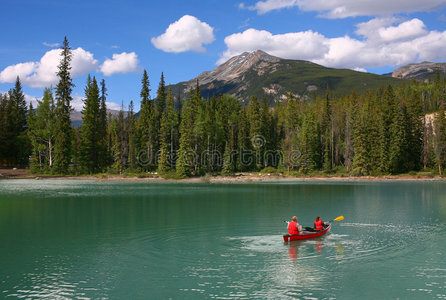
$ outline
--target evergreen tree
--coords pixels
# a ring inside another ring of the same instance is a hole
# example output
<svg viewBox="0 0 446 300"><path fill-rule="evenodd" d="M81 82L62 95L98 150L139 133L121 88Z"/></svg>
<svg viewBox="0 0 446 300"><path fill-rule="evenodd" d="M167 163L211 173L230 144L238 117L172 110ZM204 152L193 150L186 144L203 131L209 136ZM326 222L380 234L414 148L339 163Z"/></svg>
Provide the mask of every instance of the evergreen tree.
<svg viewBox="0 0 446 300"><path fill-rule="evenodd" d="M294 96L291 92L287 96L287 100L284 105L284 109L282 115L282 125L284 130L282 140L283 160L282 162L284 167L286 167L288 172L292 169L299 167L299 162L295 161L297 160L296 154L300 151L301 141L300 142L301 135L302 117L303 109L299 101Z"/></svg>
<svg viewBox="0 0 446 300"><path fill-rule="evenodd" d="M136 167L137 162L136 159L135 141L135 137L136 121L134 114L134 106L133 101L130 101L128 114L127 115L128 140L128 148L129 146L128 153L129 153L128 160L128 164L130 168L130 169L134 170Z"/></svg>
<svg viewBox="0 0 446 300"><path fill-rule="evenodd" d="M29 141L26 132L26 119L27 107L24 94L22 90L20 79L17 77L14 88L8 92L6 108L4 140L7 143L4 146L4 154L8 166L24 166L28 164L29 148Z"/></svg>
<svg viewBox="0 0 446 300"><path fill-rule="evenodd" d="M423 100L421 100L422 97L418 89L410 89L407 91L411 94L408 95L407 110L408 123L407 125L408 133L407 131L408 141L408 170L419 170L422 165L423 150L424 142L425 126L426 126L423 122L424 118L423 107Z"/></svg>
<svg viewBox="0 0 446 300"><path fill-rule="evenodd" d="M120 174L125 170L127 166L128 156L128 139L127 124L124 117L124 113L122 107L119 112L117 117L113 118L110 123L111 147L111 151L113 162L111 170Z"/></svg>
<svg viewBox="0 0 446 300"><path fill-rule="evenodd" d="M351 96L353 100L349 100L347 103L345 118L345 128L344 132L345 136L344 141L345 144L344 149L344 161L347 171L350 171L353 163L353 136L353 101L356 97L355 93Z"/></svg>
<svg viewBox="0 0 446 300"><path fill-rule="evenodd" d="M189 100L184 102L181 113L180 133L178 157L176 165L176 172L179 177L186 177L195 174L197 168L198 142L197 138L198 138L197 124L196 120L201 102L201 95L197 81L196 89L189 92Z"/></svg>
<svg viewBox="0 0 446 300"><path fill-rule="evenodd" d="M155 114L152 100L150 100L150 92L148 75L146 70L144 70L142 81L141 80L142 86L140 95L141 99L141 104L140 115L138 121L138 157L140 165L144 170L148 170L154 162L155 154Z"/></svg>
<svg viewBox="0 0 446 300"><path fill-rule="evenodd" d="M354 107L353 132L353 144L354 154L352 170L353 174L361 176L369 174L369 155L368 140L367 115L367 111L365 107L361 107L359 103Z"/></svg>
<svg viewBox="0 0 446 300"><path fill-rule="evenodd" d="M101 94L100 99L99 117L98 132L98 154L99 158L98 163L99 170L104 170L109 163L109 155L108 148L107 115L107 108L106 104L107 90L104 79L102 79L100 85Z"/></svg>
<svg viewBox="0 0 446 300"><path fill-rule="evenodd" d="M80 129L80 160L83 172L94 173L99 171L100 167L100 155L104 154L100 152L102 145L102 138L101 134L102 128L100 107L101 109L101 103L99 87L94 76L92 80L89 74L85 91L84 107L82 111L82 125Z"/></svg>
<svg viewBox="0 0 446 300"><path fill-rule="evenodd" d="M162 115L160 133L160 153L158 163L158 169L160 172L164 172L170 169L174 164L174 160L176 140L178 129L178 115L176 110L172 92L171 87L169 87L167 98L166 113Z"/></svg>
<svg viewBox="0 0 446 300"><path fill-rule="evenodd" d="M392 173L400 173L408 171L408 153L409 149L408 147L407 124L407 115L406 108L402 103L397 103L397 106L395 110L396 114L395 118L391 126L391 137L389 158L390 160Z"/></svg>
<svg viewBox="0 0 446 300"><path fill-rule="evenodd" d="M165 114L166 104L166 96L167 98L166 91L165 82L164 78L164 74L162 72L159 86L157 92L156 104L157 106L157 112L159 120L161 119L161 116L164 112Z"/></svg>
<svg viewBox="0 0 446 300"><path fill-rule="evenodd" d="M257 170L262 168L263 164L263 158L262 156L266 141L264 136L262 134L262 120L260 112L260 106L257 97L253 96L250 101L248 106L247 113L250 126L250 136L252 145L253 153L254 165L251 167L255 167Z"/></svg>
<svg viewBox="0 0 446 300"><path fill-rule="evenodd" d="M327 89L322 110L321 129L321 142L323 149L323 161L322 166L324 171L330 171L332 167L332 162L331 149L333 149L332 140L333 133L332 126L332 116L330 96L330 91Z"/></svg>
<svg viewBox="0 0 446 300"><path fill-rule="evenodd" d="M36 140L32 138L32 133L31 135L32 130L28 130L27 133L30 139L32 147L33 148L31 152L30 163L30 171L33 173L37 173L41 171L42 164L40 152L38 148L39 144L35 142L37 141ZM31 101L29 108L29 111L27 117L27 127L30 129L35 127L36 123L36 115Z"/></svg>
<svg viewBox="0 0 446 300"><path fill-rule="evenodd" d="M242 108L239 113L238 126L238 132L237 141L238 147L237 170L241 171L245 171L250 170L254 162L252 151L252 145L250 135L250 124L248 118L246 109Z"/></svg>
<svg viewBox="0 0 446 300"><path fill-rule="evenodd" d="M313 111L310 111L305 114L302 124L301 136L300 138L301 142L300 147L300 157L295 155L295 160L300 166L300 171L305 174L306 173L313 170L319 166L320 160L321 138L320 129L317 123L316 118Z"/></svg>
<svg viewBox="0 0 446 300"><path fill-rule="evenodd" d="M227 175L233 174L234 172L234 164L232 159L230 143L228 141L226 144L224 153L223 157L223 161L222 174Z"/></svg>
<svg viewBox="0 0 446 300"><path fill-rule="evenodd" d="M440 175L443 175L443 171L445 166L446 160L446 124L445 109L445 105L444 101L441 101L439 111L435 114L434 127L434 137L435 135L434 141L436 164Z"/></svg>
<svg viewBox="0 0 446 300"><path fill-rule="evenodd" d="M68 170L71 159L72 151L72 133L70 117L71 106L70 104L72 99L71 94L73 85L70 73L71 68L70 64L72 56L71 48L69 46L67 38L64 38L61 54L61 60L57 70L59 70L57 74L59 81L56 88L56 120L55 132L57 132L54 148L54 172L60 174L64 174L68 173Z"/></svg>
<svg viewBox="0 0 446 300"><path fill-rule="evenodd" d="M382 100L379 111L379 118L380 123L379 130L379 141L378 139L379 147L379 170L382 174L386 174L390 172L392 163L390 158L391 136L391 127L396 117L394 112L396 105L396 97L393 89L391 85L388 85L383 95Z"/></svg>

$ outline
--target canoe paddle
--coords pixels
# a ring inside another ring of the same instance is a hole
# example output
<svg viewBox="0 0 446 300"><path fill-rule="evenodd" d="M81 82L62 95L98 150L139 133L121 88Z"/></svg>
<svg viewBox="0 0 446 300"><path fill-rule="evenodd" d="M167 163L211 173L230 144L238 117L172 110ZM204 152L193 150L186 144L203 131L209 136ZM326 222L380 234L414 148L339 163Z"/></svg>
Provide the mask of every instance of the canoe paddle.
<svg viewBox="0 0 446 300"><path fill-rule="evenodd" d="M344 220L344 216L339 216L336 218L332 220L334 221L340 221ZM289 223L289 221L284 221L285 223Z"/></svg>
<svg viewBox="0 0 446 300"><path fill-rule="evenodd" d="M340 221L344 220L344 216L340 216L336 218L332 221Z"/></svg>

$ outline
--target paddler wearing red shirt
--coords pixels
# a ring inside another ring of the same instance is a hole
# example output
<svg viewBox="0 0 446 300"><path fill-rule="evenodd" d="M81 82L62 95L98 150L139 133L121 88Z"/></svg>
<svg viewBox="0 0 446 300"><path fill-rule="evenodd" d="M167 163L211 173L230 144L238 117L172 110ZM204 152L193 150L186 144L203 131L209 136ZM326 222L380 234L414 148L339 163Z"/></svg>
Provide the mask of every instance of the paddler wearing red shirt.
<svg viewBox="0 0 446 300"><path fill-rule="evenodd" d="M324 223L320 218L320 216L317 216L315 221L314 224L314 229L318 231L323 230L325 228L325 224Z"/></svg>
<svg viewBox="0 0 446 300"><path fill-rule="evenodd" d="M297 221L297 217L295 216L293 216L291 222L288 222L288 232L291 236L292 235L302 234L302 227Z"/></svg>

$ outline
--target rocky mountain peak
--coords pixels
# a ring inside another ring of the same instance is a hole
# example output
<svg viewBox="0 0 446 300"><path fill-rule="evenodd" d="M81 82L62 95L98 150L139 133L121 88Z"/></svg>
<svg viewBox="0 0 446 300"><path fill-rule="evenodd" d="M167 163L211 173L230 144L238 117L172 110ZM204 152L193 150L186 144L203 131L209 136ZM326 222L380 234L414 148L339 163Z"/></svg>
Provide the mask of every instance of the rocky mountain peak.
<svg viewBox="0 0 446 300"><path fill-rule="evenodd" d="M265 72L265 68L272 68L276 62L277 63L282 59L271 55L261 50L258 50L253 52L245 52L228 60L228 61L217 67L212 71L207 71L200 74L197 78L200 84L203 85L216 81L222 81L226 82L242 78L244 73L252 69L261 74ZM196 78L188 82L188 86L192 86L196 83Z"/></svg>
<svg viewBox="0 0 446 300"><path fill-rule="evenodd" d="M439 71L446 74L446 63L441 63L425 62L427 61L420 63L414 63L403 66L397 69L392 73L392 77L396 78L407 79L409 78L424 79L435 74L435 72Z"/></svg>

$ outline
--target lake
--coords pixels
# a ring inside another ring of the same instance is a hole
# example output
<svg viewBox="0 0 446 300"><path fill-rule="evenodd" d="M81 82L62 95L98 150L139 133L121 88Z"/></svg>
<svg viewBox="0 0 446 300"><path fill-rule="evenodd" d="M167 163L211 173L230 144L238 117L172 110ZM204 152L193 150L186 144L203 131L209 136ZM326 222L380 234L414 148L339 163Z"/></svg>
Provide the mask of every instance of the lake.
<svg viewBox="0 0 446 300"><path fill-rule="evenodd" d="M409 182L343 182L289 181L235 184L116 182L99 182L83 180L1 180L0 188L0 297L68 299L198 299L202 298L229 299L289 298L310 299L446 299L446 182L413 181ZM319 239L288 243L283 242L282 235L286 230L285 220L289 220L295 214L303 226L311 226L317 214L326 222L343 214L346 220L334 223L331 232Z"/></svg>

